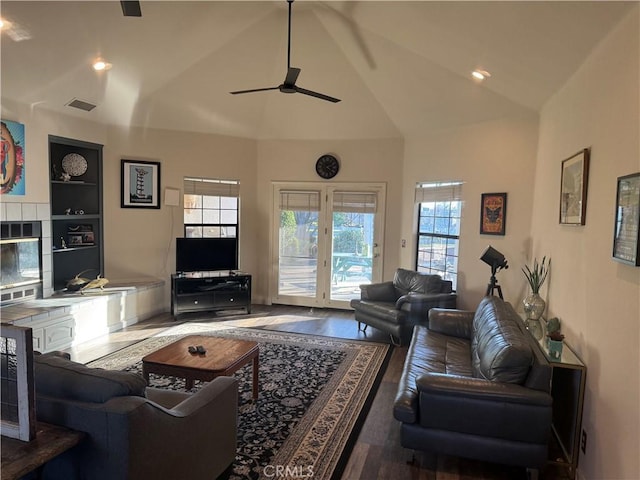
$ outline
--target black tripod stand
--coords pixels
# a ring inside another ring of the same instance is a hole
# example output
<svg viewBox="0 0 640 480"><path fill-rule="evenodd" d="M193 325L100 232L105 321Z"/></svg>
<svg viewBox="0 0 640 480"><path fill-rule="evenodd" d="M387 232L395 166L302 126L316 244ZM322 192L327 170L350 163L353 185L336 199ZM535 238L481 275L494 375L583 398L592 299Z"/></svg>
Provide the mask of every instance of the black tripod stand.
<svg viewBox="0 0 640 480"><path fill-rule="evenodd" d="M486 296L494 295L496 290L497 290L499 298L503 300L503 296L502 292L501 287L498 283L496 278L496 274L500 267L494 263L492 266L490 281L487 287Z"/></svg>

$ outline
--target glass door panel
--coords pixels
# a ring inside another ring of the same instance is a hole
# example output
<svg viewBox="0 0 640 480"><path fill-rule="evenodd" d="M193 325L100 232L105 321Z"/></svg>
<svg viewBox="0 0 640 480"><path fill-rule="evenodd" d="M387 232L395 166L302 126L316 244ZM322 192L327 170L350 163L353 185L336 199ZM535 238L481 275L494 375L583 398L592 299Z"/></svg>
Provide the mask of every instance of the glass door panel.
<svg viewBox="0 0 640 480"><path fill-rule="evenodd" d="M374 214L368 213L355 213L333 212L333 235L331 261L331 281L330 297L331 301L343 301L348 302L353 298L360 298L360 284L368 284L372 283L373 251L374 241L373 236Z"/></svg>
<svg viewBox="0 0 640 480"><path fill-rule="evenodd" d="M318 248L317 241L318 211L303 211L281 210L280 214L278 274L278 296L286 296L303 297L315 299L317 295Z"/></svg>

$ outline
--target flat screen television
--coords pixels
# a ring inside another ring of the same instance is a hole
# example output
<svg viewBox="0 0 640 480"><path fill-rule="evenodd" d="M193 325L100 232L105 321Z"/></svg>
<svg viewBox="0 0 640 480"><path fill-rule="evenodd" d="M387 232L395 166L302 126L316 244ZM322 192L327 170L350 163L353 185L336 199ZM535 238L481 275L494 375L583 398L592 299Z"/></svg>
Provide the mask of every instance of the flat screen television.
<svg viewBox="0 0 640 480"><path fill-rule="evenodd" d="M238 248L237 238L176 238L176 271L179 273L205 271L236 270L238 267Z"/></svg>

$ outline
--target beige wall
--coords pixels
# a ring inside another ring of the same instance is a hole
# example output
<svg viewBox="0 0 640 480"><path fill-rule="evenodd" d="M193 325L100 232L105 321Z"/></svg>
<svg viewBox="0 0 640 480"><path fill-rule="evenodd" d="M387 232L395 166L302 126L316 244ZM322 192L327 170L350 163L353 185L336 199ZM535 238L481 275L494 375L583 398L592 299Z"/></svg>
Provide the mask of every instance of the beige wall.
<svg viewBox="0 0 640 480"><path fill-rule="evenodd" d="M518 307L524 295L525 280L520 269L528 257L531 243L529 236L538 124L537 116L532 115L479 124L456 130L425 134L422 138L407 140L403 179L403 206L401 212L403 223L403 238L407 238L407 247L402 249L401 260L402 265L409 268L414 266L416 246L417 212L414 203L414 190L417 182L463 180L463 205L458 272L459 308L474 309L486 291L491 273L490 267L478 259L489 244L505 255L511 268L499 272L497 277L505 299ZM481 193L507 192L506 234L502 236L492 235L479 235Z"/></svg>
<svg viewBox="0 0 640 480"><path fill-rule="evenodd" d="M2 195L0 198L2 202L12 203L17 202L49 203L49 167L48 134L102 144L106 142L106 127L96 123L69 116L62 116L48 111L37 106L31 107L14 103L3 99L2 110L2 118L25 124L25 165L26 183L25 195Z"/></svg>
<svg viewBox="0 0 640 480"><path fill-rule="evenodd" d="M544 107L541 117L532 228L535 255L550 255L553 263L548 288L548 305L550 314L560 317L566 338L588 367L586 400L583 425L588 435L587 454L581 457L579 469L583 479L637 479L640 471L639 455L640 451L640 268L621 264L611 259L617 176L640 172L640 119L639 10L637 6L611 35L604 40L573 77ZM561 161L584 147L592 147L585 227L570 227L558 225L559 174Z"/></svg>
<svg viewBox="0 0 640 480"><path fill-rule="evenodd" d="M183 236L182 186L184 176L199 176L240 180L241 196L240 268L249 272L255 270L257 255L254 245L256 218L256 186L255 141L231 137L194 133L136 128L126 129L113 127L109 129L107 142L104 152L104 182L105 264L107 277L115 279L131 279L150 276L167 280L166 310L169 308L169 277L175 270L175 238ZM120 208L121 162L122 158L135 160L156 161L161 162L161 196L163 201L160 209ZM167 187L181 190L181 206L164 206L164 191Z"/></svg>
<svg viewBox="0 0 640 480"><path fill-rule="evenodd" d="M400 234L400 217L397 213L401 208L401 190L403 143L402 139L345 140L309 141L286 140L278 141L258 141L257 175L258 179L258 245L269 245L272 198L272 182L279 181L306 182L316 182L320 180L315 171L315 162L323 153L332 153L340 159L341 168L339 174L327 183L354 182L386 182L386 223L384 231L385 253L383 269L383 279L391 278L399 262L398 249ZM273 273L268 249L263 257L261 256L256 274L256 294L260 300L267 301L271 294L268 289L269 276Z"/></svg>

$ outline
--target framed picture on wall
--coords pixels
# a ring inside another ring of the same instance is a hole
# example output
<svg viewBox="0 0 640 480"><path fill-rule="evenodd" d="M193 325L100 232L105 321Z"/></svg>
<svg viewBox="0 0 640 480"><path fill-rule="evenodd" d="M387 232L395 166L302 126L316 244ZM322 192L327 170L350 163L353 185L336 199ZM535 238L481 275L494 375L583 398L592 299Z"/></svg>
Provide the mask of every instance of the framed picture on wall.
<svg viewBox="0 0 640 480"><path fill-rule="evenodd" d="M121 208L160 208L160 162L156 162L129 160L123 159L121 163Z"/></svg>
<svg viewBox="0 0 640 480"><path fill-rule="evenodd" d="M567 225L585 225L586 211L590 149L584 149L563 161L561 169L561 182L560 205L559 223Z"/></svg>
<svg viewBox="0 0 640 480"><path fill-rule="evenodd" d="M506 219L507 197L507 193L483 193L481 197L481 211L480 234L499 235L505 235L506 231Z"/></svg>
<svg viewBox="0 0 640 480"><path fill-rule="evenodd" d="M617 178L617 189L614 231L613 254L613 258L624 263L635 266L640 266L639 236L640 214L640 172L633 174Z"/></svg>

